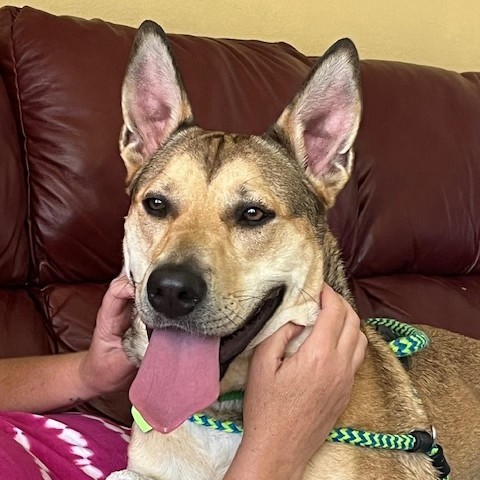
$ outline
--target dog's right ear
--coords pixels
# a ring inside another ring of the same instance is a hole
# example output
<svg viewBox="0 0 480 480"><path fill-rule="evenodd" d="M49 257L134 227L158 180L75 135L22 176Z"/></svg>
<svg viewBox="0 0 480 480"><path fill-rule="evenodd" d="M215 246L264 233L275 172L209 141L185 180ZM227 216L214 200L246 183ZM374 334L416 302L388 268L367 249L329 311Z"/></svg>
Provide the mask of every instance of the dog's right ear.
<svg viewBox="0 0 480 480"><path fill-rule="evenodd" d="M171 54L166 35L159 25L151 21L144 21L140 27L135 38L122 90L122 108L124 123L120 138L120 151L127 169L127 185L129 185L140 166L159 149L180 126L193 123L192 111L178 70Z"/></svg>

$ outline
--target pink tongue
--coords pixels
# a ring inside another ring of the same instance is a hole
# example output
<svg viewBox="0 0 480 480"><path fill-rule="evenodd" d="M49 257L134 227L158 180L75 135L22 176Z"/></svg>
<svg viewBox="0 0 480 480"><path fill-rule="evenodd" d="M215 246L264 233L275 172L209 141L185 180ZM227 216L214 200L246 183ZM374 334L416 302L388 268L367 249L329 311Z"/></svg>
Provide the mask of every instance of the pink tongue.
<svg viewBox="0 0 480 480"><path fill-rule="evenodd" d="M130 400L148 423L156 430L164 433L168 433L175 429L190 416L212 404L219 396L219 353L220 339L216 337L198 336L177 330L169 329L167 330L154 330L151 337L150 342L136 377L131 386L129 394Z"/></svg>

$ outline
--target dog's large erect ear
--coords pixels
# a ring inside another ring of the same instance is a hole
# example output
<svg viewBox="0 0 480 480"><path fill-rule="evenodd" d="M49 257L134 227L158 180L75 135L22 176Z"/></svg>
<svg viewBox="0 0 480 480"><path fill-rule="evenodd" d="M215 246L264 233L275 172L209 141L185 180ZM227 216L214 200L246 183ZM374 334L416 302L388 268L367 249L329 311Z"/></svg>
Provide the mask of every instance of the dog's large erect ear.
<svg viewBox="0 0 480 480"><path fill-rule="evenodd" d="M135 173L145 160L159 149L179 126L193 123L192 111L180 76L170 51L165 33L155 22L145 20L139 28L134 43L122 89L122 107L124 122L120 139L120 151L127 168L127 184L131 181Z"/></svg>
<svg viewBox="0 0 480 480"><path fill-rule="evenodd" d="M337 194L343 187L350 176L353 158L352 146L359 127L361 112L361 98L359 82L359 62L357 50L349 39L344 39L335 43L325 54L314 69L301 90L281 115L273 128L275 138L284 144L305 168L318 193L323 197L327 205L332 206Z"/></svg>

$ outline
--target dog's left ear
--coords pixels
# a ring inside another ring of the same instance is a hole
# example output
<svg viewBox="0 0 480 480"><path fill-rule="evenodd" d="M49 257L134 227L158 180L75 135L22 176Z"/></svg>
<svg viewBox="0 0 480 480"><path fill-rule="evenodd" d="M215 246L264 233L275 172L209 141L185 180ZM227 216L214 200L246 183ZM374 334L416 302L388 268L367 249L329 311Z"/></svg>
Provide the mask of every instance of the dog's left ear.
<svg viewBox="0 0 480 480"><path fill-rule="evenodd" d="M185 91L181 77L172 56L165 33L159 25L152 21L144 21L136 34L122 90L122 108L124 123L120 138L120 151L127 169L127 186L140 166L160 148L181 125L193 124L192 110Z"/></svg>
<svg viewBox="0 0 480 480"><path fill-rule="evenodd" d="M284 145L304 167L318 194L322 196L327 206L332 206L338 193L349 179L352 167L353 157L352 146L359 127L361 112L361 100L359 74L359 60L357 51L353 43L347 38L335 43L325 54L314 69L300 91L291 103L282 113L273 128L273 136Z"/></svg>

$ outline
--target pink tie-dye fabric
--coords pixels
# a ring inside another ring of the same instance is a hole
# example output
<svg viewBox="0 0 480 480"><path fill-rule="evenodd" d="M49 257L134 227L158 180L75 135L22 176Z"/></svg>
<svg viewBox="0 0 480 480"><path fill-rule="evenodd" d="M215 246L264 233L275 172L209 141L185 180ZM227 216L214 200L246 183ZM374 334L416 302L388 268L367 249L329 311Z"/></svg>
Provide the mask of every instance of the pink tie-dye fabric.
<svg viewBox="0 0 480 480"><path fill-rule="evenodd" d="M0 480L102 480L113 471L125 469L127 462L127 449L130 430L114 424L102 418L78 413L67 413L47 415L38 415L20 412L0 412Z"/></svg>

